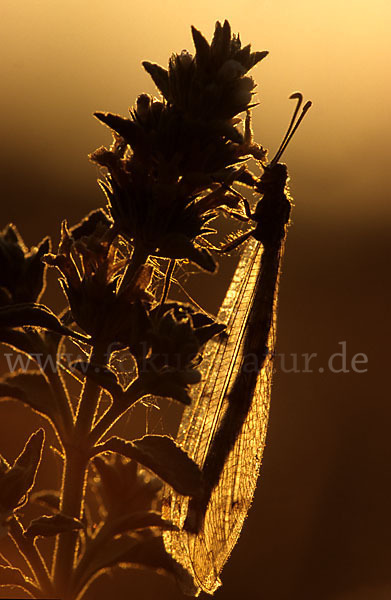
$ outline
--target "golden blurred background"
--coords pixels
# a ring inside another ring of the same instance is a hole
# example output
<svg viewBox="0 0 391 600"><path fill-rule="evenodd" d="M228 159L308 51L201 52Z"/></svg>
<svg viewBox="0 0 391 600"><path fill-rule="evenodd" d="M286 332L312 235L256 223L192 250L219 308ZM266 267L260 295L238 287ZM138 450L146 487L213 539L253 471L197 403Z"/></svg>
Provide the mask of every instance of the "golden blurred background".
<svg viewBox="0 0 391 600"><path fill-rule="evenodd" d="M391 597L391 526L389 349L390 335L388 305L391 210L388 200L388 166L391 45L389 39L391 4L384 0L362 1L254 0L137 2L126 1L0 0L2 146L0 162L2 190L0 227L11 221L16 223L27 244L32 246L49 233L57 243L59 226L64 217L72 224L105 201L96 184L97 169L87 161L87 154L102 144L110 143L110 133L91 116L96 109L124 114L140 92L157 93L141 64L142 59L166 65L171 52L193 51L189 25L194 24L210 40L216 20L228 19L244 44L251 43L254 50L269 50L271 55L251 72L258 83L259 106L252 112L256 140L273 151L277 148L293 108L287 96L298 88L314 105L284 157L289 167L295 206L285 259L280 301L278 353L289 354L317 353L312 372L290 372L276 372L269 433L258 490L240 541L222 574L223 584L215 599L258 598L265 600L387 600ZM111 589L117 599L183 598L172 581L136 571L131 589L123 575L95 589L91 598L104 599ZM36 421L25 419L26 411L9 403L0 406L1 451L10 461L19 453L21 441L33 431ZM216 312L236 260L224 259L218 276L199 275L189 289L207 309ZM349 373L333 373L326 367L329 356L340 351L345 341ZM367 355L366 373L353 372L349 363L357 352ZM58 290L51 301L61 307L61 296Z"/></svg>

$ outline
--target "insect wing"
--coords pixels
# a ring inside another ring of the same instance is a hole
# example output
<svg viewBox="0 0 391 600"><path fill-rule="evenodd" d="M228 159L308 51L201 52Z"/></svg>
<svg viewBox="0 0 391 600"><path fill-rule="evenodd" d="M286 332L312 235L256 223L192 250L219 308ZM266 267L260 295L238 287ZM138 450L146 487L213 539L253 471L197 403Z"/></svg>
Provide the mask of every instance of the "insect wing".
<svg viewBox="0 0 391 600"><path fill-rule="evenodd" d="M201 530L195 534L182 529L187 513L188 499L167 488L163 504L163 517L171 520L181 531L164 533L166 549L193 577L194 589L183 589L187 594L197 595L202 590L211 594L221 585L219 575L239 536L254 494L264 447L268 420L273 356L275 327L271 326L268 343L269 353L259 374L250 409L234 445L226 461L218 483L212 493ZM251 309L260 276L262 245L252 238L245 248L218 316L227 326L225 339L219 341L211 340L207 346L203 362L204 374L202 382L195 388L192 405L185 410L176 440L195 462L202 468L214 435L227 408L228 397L242 363L243 348Z"/></svg>

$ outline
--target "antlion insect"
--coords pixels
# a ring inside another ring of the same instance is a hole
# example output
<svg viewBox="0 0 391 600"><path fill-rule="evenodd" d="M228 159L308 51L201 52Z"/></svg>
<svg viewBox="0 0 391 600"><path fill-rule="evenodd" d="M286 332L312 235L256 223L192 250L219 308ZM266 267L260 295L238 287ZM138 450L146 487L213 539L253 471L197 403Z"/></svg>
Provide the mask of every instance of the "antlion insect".
<svg viewBox="0 0 391 600"><path fill-rule="evenodd" d="M167 550L192 574L195 588L184 590L197 596L200 590L212 594L220 584L219 575L237 540L253 497L258 477L265 440L269 409L273 356L275 343L278 284L287 226L289 222L291 203L286 185L288 178L287 165L278 162L312 103L307 101L298 117L303 99L301 92L289 96L298 101L287 131L272 161L263 167L264 173L255 188L262 196L253 213L246 207L247 216L255 222L255 227L223 248L227 252L251 237L243 254L218 317L227 323L227 335L224 342L210 342L205 355L205 377L198 387L191 407L184 412L177 439L182 447L202 469L204 484L198 495L189 500L171 491L163 504L163 516L173 521L182 531L164 533Z"/></svg>

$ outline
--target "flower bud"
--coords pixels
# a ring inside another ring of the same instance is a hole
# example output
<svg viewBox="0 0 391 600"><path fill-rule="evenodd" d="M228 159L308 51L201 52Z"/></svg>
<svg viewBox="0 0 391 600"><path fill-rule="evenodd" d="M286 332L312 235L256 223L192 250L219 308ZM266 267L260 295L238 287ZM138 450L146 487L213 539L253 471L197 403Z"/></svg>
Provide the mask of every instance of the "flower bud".
<svg viewBox="0 0 391 600"><path fill-rule="evenodd" d="M34 247L29 250L26 247L15 225L9 224L0 233L0 305L25 303L26 302L37 302L44 292L46 283L45 278L45 265L41 260L42 256L50 250L50 240L47 236L39 243L38 247Z"/></svg>
<svg viewBox="0 0 391 600"><path fill-rule="evenodd" d="M139 119L144 124L148 119L149 112L151 104L151 98L148 94L142 93L144 94L139 95L136 101L136 114Z"/></svg>
<svg viewBox="0 0 391 600"><path fill-rule="evenodd" d="M242 76L246 73L245 67L236 60L230 59L225 62L220 68L217 73L217 78L219 81L226 82L236 79Z"/></svg>

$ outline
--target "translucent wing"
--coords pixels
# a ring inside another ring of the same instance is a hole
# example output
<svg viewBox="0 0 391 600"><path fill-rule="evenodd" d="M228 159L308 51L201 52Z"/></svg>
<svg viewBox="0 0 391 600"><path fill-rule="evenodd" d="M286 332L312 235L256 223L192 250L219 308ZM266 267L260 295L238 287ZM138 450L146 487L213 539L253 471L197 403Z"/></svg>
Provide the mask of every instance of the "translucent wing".
<svg viewBox="0 0 391 600"><path fill-rule="evenodd" d="M163 504L163 517L172 520L181 530L177 532L165 532L164 537L167 551L193 576L194 589L183 589L188 594L197 595L202 590L211 594L220 586L219 575L239 536L254 494L262 457L268 421L273 352L275 341L275 317L279 267L282 251L277 247L268 278L274 279L269 290L265 290L272 313L266 334L268 351L261 370L256 375L255 389L251 396L234 444L226 459L217 485L213 488L206 511L203 525L198 533L191 533L183 529L188 510L189 500L167 488ZM195 388L192 405L185 410L180 426L177 440L194 461L203 467L215 433L228 407L229 396L243 362L243 353L248 351L249 336L256 335L254 319L254 302L259 302L259 288L262 271L262 245L252 238L245 248L218 316L227 326L227 337L222 341L209 341L203 360L204 372L203 381Z"/></svg>

